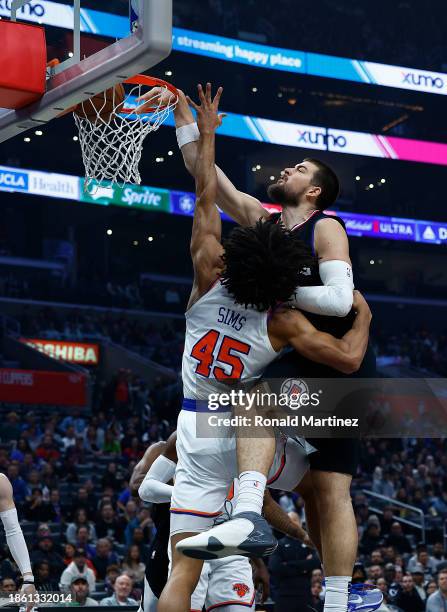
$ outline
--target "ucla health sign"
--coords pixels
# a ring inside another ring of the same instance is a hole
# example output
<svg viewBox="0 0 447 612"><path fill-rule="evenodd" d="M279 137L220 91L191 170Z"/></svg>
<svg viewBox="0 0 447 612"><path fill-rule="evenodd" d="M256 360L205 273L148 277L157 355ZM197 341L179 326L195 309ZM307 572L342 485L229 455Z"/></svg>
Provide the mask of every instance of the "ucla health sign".
<svg viewBox="0 0 447 612"><path fill-rule="evenodd" d="M123 186L113 185L98 186L93 193L85 193L84 188L84 179L76 176L41 172L0 166L0 191L23 193L76 201L81 203L107 206L112 205L143 210L150 212L160 212L192 217L194 212L196 196L191 192L174 191L146 186L128 184ZM338 214L345 222L348 234L355 237L368 237L439 245L447 243L447 224L420 220L368 215L345 212L334 213L328 210L328 214ZM282 209L278 205L262 203L263 207L270 212L278 212ZM331 140L333 146L343 146L339 141ZM315 134L311 132L305 138L316 138ZM222 213L222 219L230 221L229 217Z"/></svg>
<svg viewBox="0 0 447 612"><path fill-rule="evenodd" d="M27 172L18 171L14 169L6 167L0 166L0 190L5 191L23 191L27 192L29 184Z"/></svg>

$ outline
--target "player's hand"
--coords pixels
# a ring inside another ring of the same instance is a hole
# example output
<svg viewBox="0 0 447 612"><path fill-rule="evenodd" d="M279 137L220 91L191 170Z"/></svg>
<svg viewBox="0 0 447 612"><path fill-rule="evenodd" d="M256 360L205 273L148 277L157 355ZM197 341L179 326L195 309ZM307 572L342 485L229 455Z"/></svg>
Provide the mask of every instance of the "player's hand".
<svg viewBox="0 0 447 612"><path fill-rule="evenodd" d="M136 99L137 102L144 102L136 108L134 113L138 114L148 112L154 108L167 106L174 103L176 99L176 97L171 91L164 87L155 87ZM179 91L179 97L184 96L183 92Z"/></svg>
<svg viewBox="0 0 447 612"><path fill-rule="evenodd" d="M20 591L21 594L26 594L32 600L25 604L20 605L20 612L29 612L33 609L36 604L32 601L34 596L37 592L34 584L22 584Z"/></svg>
<svg viewBox="0 0 447 612"><path fill-rule="evenodd" d="M313 549L315 549L315 546L307 532L304 532L304 536L302 539L303 544L307 547Z"/></svg>
<svg viewBox="0 0 447 612"><path fill-rule="evenodd" d="M196 110L197 116L197 123L201 134L212 134L221 124L222 120L222 116L219 116L218 111L220 100L223 91L223 87L219 87L215 96L212 100L211 90L211 83L207 83L205 92L201 84L198 85L198 91L200 103L198 106L188 95L186 98L189 104Z"/></svg>
<svg viewBox="0 0 447 612"><path fill-rule="evenodd" d="M363 296L358 290L354 290L353 309L358 313L362 312L363 313L368 314L369 312L369 316L372 317L370 309L368 304Z"/></svg>
<svg viewBox="0 0 447 612"><path fill-rule="evenodd" d="M266 566L262 560L258 559L258 563L254 564L253 582L256 590L260 587L262 588L262 596L261 603L264 603L268 598L270 594L270 580L269 573Z"/></svg>

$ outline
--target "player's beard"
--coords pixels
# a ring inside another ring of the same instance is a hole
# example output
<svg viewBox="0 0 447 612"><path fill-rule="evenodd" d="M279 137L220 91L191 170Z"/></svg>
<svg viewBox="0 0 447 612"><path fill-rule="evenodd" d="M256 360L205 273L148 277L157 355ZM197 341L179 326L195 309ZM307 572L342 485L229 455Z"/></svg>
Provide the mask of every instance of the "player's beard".
<svg viewBox="0 0 447 612"><path fill-rule="evenodd" d="M295 198L290 194L286 188L285 183L275 183L268 186L267 193L272 202L284 206L297 206L297 202Z"/></svg>

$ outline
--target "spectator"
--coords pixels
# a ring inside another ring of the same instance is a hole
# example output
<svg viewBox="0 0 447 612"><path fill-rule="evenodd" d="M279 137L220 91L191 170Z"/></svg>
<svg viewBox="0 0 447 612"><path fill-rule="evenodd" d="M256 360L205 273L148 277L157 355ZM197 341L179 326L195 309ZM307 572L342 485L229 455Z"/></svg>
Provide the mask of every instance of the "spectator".
<svg viewBox="0 0 447 612"><path fill-rule="evenodd" d="M78 510L83 509L86 514L87 520L93 517L95 513L96 509L95 501L93 497L84 485L78 489L77 494L72 506L71 513L75 518L73 522L76 522L76 517Z"/></svg>
<svg viewBox="0 0 447 612"><path fill-rule="evenodd" d="M438 590L431 594L428 598L426 608L426 612L438 612L443 611L447 609L447 570L443 570L439 572L437 579Z"/></svg>
<svg viewBox="0 0 447 612"><path fill-rule="evenodd" d="M428 580L434 575L436 574L437 566L438 564L435 559L429 556L427 549L425 545L418 545L417 550L417 554L412 556L409 560L407 568L409 572L413 572L414 568L422 566L425 578Z"/></svg>
<svg viewBox="0 0 447 612"><path fill-rule="evenodd" d="M117 468L117 464L115 462L111 462L107 464L107 468L105 473L101 480L101 485L103 489L110 487L112 488L114 492L118 491L121 487L122 479L123 478L118 476Z"/></svg>
<svg viewBox="0 0 447 612"><path fill-rule="evenodd" d="M375 549L379 547L383 544L383 539L380 532L380 521L376 515L371 515L368 520L367 528L362 537L360 543L360 547L361 551L365 554L369 554Z"/></svg>
<svg viewBox="0 0 447 612"><path fill-rule="evenodd" d="M52 537L49 535L43 535L38 539L36 549L31 552L30 556L33 563L44 561L48 562L50 570L50 578L58 580L65 567L64 561L54 548L54 543Z"/></svg>
<svg viewBox="0 0 447 612"><path fill-rule="evenodd" d="M81 548L85 550L88 560L95 554L95 546L90 543L89 531L86 526L81 526L77 528L76 537L76 548ZM90 562L87 564L92 567Z"/></svg>
<svg viewBox="0 0 447 612"><path fill-rule="evenodd" d="M35 585L37 591L42 592L53 592L59 590L59 583L57 579L51 578L50 571L50 564L46 561L41 561L34 564L33 569Z"/></svg>
<svg viewBox="0 0 447 612"><path fill-rule="evenodd" d="M19 472L19 467L17 463L11 463L8 467L7 474L13 488L13 496L15 501L17 505L21 505L29 494L29 490L24 480L20 477Z"/></svg>
<svg viewBox="0 0 447 612"><path fill-rule="evenodd" d="M413 568L411 573L415 587L415 588L424 603L427 597L425 588L424 573L424 569L421 564L415 564Z"/></svg>
<svg viewBox="0 0 447 612"><path fill-rule="evenodd" d="M277 586L276 611L281 612L285 610L292 612L300 612L312 603L311 590L311 571L320 566L320 562L312 551L300 542L286 535L279 541L277 550L271 555L269 566L271 575ZM289 516L294 523L300 525L299 516L294 512L290 512Z"/></svg>
<svg viewBox="0 0 447 612"><path fill-rule="evenodd" d="M30 521L53 521L56 517L54 511L49 503L43 499L43 493L41 488L35 487L32 491L31 499L27 501L24 507L24 514L26 519Z"/></svg>
<svg viewBox="0 0 447 612"><path fill-rule="evenodd" d="M412 549L411 545L408 539L403 533L402 527L400 523L394 522L391 527L390 531L390 535L386 538L386 546L392 546L401 554L410 553Z"/></svg>
<svg viewBox="0 0 447 612"><path fill-rule="evenodd" d="M19 418L18 414L14 412L9 412L6 417L6 423L3 424L0 437L2 442L6 443L13 441L18 441L21 433L21 428L19 422Z"/></svg>
<svg viewBox="0 0 447 612"><path fill-rule="evenodd" d="M383 510L383 514L379 518L381 526L381 532L383 535L387 535L390 533L391 527L394 521L393 514L393 506L385 506Z"/></svg>
<svg viewBox="0 0 447 612"><path fill-rule="evenodd" d="M445 557L445 553L444 546L442 542L435 542L433 545L432 552L432 556L438 563L446 561Z"/></svg>
<svg viewBox="0 0 447 612"><path fill-rule="evenodd" d="M110 540L106 538L102 538L97 541L95 554L92 558L92 562L99 580L105 580L107 568L111 565L118 564L119 562L117 555L112 550L112 546Z"/></svg>
<svg viewBox="0 0 447 612"><path fill-rule="evenodd" d="M53 515L52 521L54 522L61 523L63 519L63 515L62 506L60 500L60 494L58 488L53 488L50 492L49 504L52 511Z"/></svg>
<svg viewBox="0 0 447 612"><path fill-rule="evenodd" d="M356 562L353 569L352 579L352 583L362 583L366 582L367 578L367 574L365 569L362 563Z"/></svg>
<svg viewBox="0 0 447 612"><path fill-rule="evenodd" d="M14 579L9 577L6 577L0 580L0 591L7 593L13 593L17 591L17 586Z"/></svg>
<svg viewBox="0 0 447 612"><path fill-rule="evenodd" d="M52 434L45 434L42 442L36 449L35 453L38 458L43 460L47 462L56 461L61 458L61 454L54 442Z"/></svg>
<svg viewBox="0 0 447 612"><path fill-rule="evenodd" d="M75 514L74 521L68 525L66 532L66 537L67 541L73 544L76 544L77 534L79 527L83 526L87 528L88 532L88 537L89 541L96 541L97 538L94 524L90 521L88 521L87 514L84 508L81 507L76 510Z"/></svg>
<svg viewBox="0 0 447 612"><path fill-rule="evenodd" d="M142 583L144 578L145 572L145 564L141 562L140 550L138 546L134 544L130 546L128 550L125 558L123 562L122 566L126 573L131 576L136 583Z"/></svg>
<svg viewBox="0 0 447 612"><path fill-rule="evenodd" d="M402 583L402 588L394 599L392 603L398 607L404 612L424 612L425 608L425 604L420 597L414 585L413 579L410 574L406 574L403 578Z"/></svg>
<svg viewBox="0 0 447 612"><path fill-rule="evenodd" d="M73 425L69 425L66 429L64 437L62 439L62 448L63 452L65 452L70 448L74 447L76 443L76 435L75 428Z"/></svg>
<svg viewBox="0 0 447 612"><path fill-rule="evenodd" d="M111 595L114 593L114 585L116 580L121 573L120 568L118 564L114 564L107 567L106 573L105 586L107 592Z"/></svg>
<svg viewBox="0 0 447 612"><path fill-rule="evenodd" d="M427 598L438 590L438 586L436 580L430 580L426 588Z"/></svg>
<svg viewBox="0 0 447 612"><path fill-rule="evenodd" d="M112 596L102 599L100 603L101 606L120 606L127 605L129 606L138 605L137 601L129 596L133 588L133 581L127 574L121 574L116 578L114 586L114 593Z"/></svg>
<svg viewBox="0 0 447 612"><path fill-rule="evenodd" d="M321 599L320 595L323 589L321 581L317 579L313 579L311 585L311 601L310 608L316 612L323 612L324 604L323 600Z"/></svg>
<svg viewBox="0 0 447 612"><path fill-rule="evenodd" d="M76 550L76 546L74 544L70 543L66 543L63 547L64 553L64 562L66 566L67 566L73 561Z"/></svg>
<svg viewBox="0 0 447 612"><path fill-rule="evenodd" d="M77 549L73 560L63 572L60 579L60 584L61 590L68 591L73 578L83 576L88 582L90 592L95 591L96 581L94 571L86 565L86 552L82 549Z"/></svg>
<svg viewBox="0 0 447 612"><path fill-rule="evenodd" d="M73 576L70 587L70 592L72 596L73 600L71 605L88 606L97 606L100 604L98 602L89 596L90 591L89 586L88 580L83 576Z"/></svg>
<svg viewBox="0 0 447 612"><path fill-rule="evenodd" d="M104 504L100 512L100 517L96 524L96 532L98 537L102 538L106 537L116 541L121 541L123 534L123 526L121 521L117 518L112 504Z"/></svg>

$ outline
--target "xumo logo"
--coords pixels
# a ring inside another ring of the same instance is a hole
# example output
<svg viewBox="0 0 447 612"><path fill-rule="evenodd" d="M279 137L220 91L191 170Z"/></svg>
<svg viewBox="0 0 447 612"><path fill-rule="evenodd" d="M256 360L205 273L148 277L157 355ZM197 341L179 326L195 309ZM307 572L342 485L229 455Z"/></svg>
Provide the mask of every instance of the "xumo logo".
<svg viewBox="0 0 447 612"><path fill-rule="evenodd" d="M429 75L417 74L409 72L410 73L403 73L403 83L411 85L418 87L429 87L438 89L442 89L444 86L444 80L440 77L434 77Z"/></svg>
<svg viewBox="0 0 447 612"><path fill-rule="evenodd" d="M285 380L281 385L280 391L282 396L290 398L288 402L289 407L295 410L299 409L301 405L300 399L302 395L306 395L307 400L310 395L308 386L303 380L290 378Z"/></svg>
<svg viewBox="0 0 447 612"><path fill-rule="evenodd" d="M298 143L308 144L319 145L325 148L329 147L331 145L335 147L344 148L347 144L347 139L342 135L336 136L332 134L327 134L323 132L313 132L309 130L304 131L298 131Z"/></svg>
<svg viewBox="0 0 447 612"><path fill-rule="evenodd" d="M23 6L17 13L25 14L31 17L35 16L39 18L45 15L45 9L43 5L38 3L29 2L29 3ZM0 10L4 10L11 11L11 4L12 4L11 0L0 0Z"/></svg>

